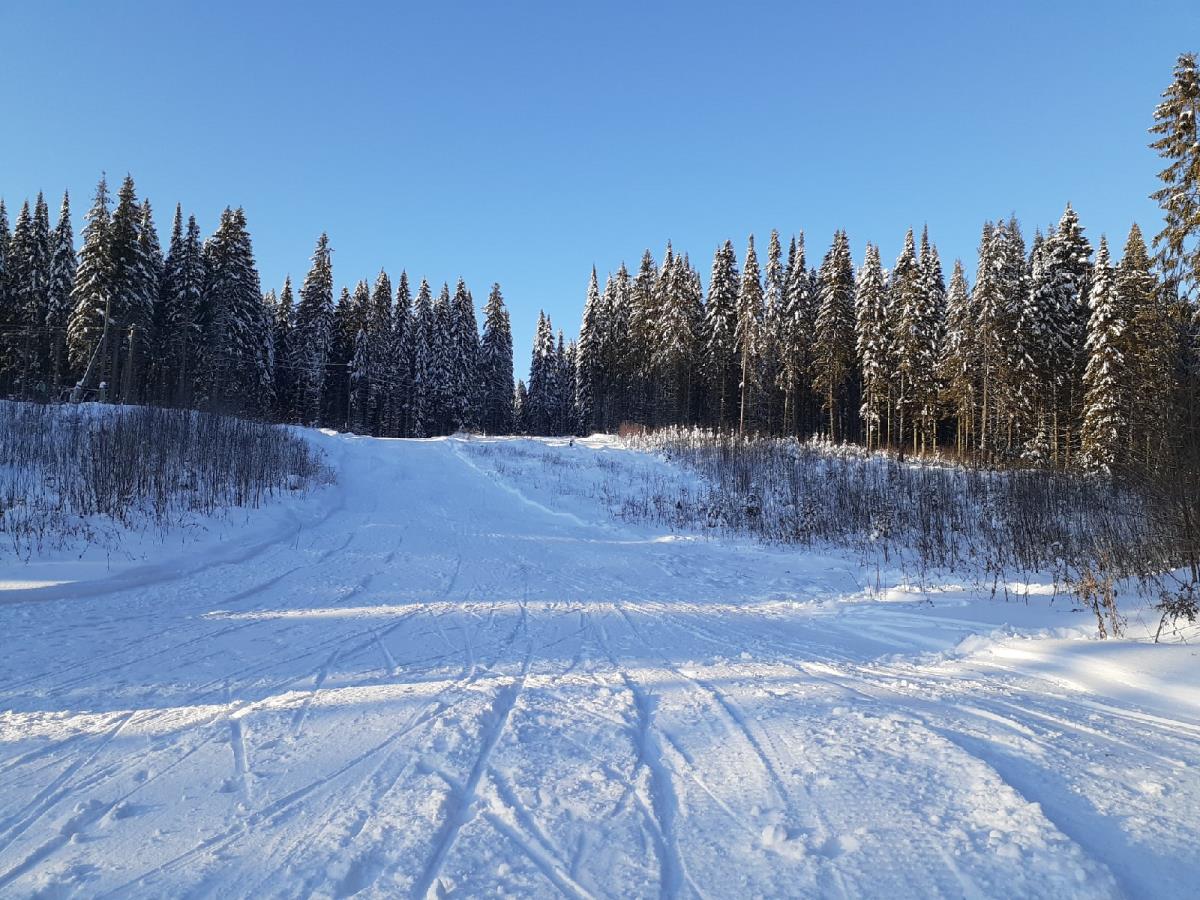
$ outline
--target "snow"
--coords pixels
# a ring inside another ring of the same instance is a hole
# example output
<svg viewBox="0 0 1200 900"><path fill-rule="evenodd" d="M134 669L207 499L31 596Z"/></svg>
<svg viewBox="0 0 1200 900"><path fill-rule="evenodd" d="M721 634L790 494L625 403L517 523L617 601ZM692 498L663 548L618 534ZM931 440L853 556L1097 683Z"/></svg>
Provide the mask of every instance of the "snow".
<svg viewBox="0 0 1200 900"><path fill-rule="evenodd" d="M894 573L861 572L848 555L766 547L626 522L620 510L665 489L687 489L692 477L662 458L627 450L614 440L381 440L313 432L339 474L336 485L215 524L197 541L144 542L113 570L84 562L0 563L0 896L796 896L1194 896L1200 870L1200 661L1192 644L1093 640L1094 622L1046 584L1012 585L1010 604L950 581L911 587ZM1132 616L1131 635L1141 639L1157 622Z"/></svg>

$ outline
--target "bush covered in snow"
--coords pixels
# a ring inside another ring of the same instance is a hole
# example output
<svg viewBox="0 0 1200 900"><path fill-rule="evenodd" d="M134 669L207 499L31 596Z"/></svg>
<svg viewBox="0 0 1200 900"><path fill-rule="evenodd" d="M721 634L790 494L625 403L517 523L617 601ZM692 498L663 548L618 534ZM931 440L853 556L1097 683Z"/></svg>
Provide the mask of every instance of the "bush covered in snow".
<svg viewBox="0 0 1200 900"><path fill-rule="evenodd" d="M0 536L4 552L27 557L42 550L94 539L98 531L112 526L168 528L192 514L207 515L233 507L257 507L272 495L285 491L303 491L330 477L326 465L309 443L286 428L201 412L144 407L56 406L0 401Z"/></svg>

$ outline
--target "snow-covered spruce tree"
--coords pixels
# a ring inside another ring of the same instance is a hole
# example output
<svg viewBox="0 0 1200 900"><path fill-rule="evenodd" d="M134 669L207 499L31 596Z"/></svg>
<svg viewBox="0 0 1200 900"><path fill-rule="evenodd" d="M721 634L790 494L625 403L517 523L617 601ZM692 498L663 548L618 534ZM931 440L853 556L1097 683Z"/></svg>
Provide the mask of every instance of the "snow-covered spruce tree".
<svg viewBox="0 0 1200 900"><path fill-rule="evenodd" d="M456 343L453 328L453 315L448 284L444 282L442 288L433 305L430 335L432 365L429 371L429 384L428 397L432 414L433 434L447 434L454 430L454 417L453 402L455 394L454 376Z"/></svg>
<svg viewBox="0 0 1200 900"><path fill-rule="evenodd" d="M819 270L819 293L813 345L812 375L815 392L820 396L828 427L827 435L831 440L848 439L849 424L846 408L847 397L855 374L854 295L854 273L848 238L844 231L838 230Z"/></svg>
<svg viewBox="0 0 1200 900"><path fill-rule="evenodd" d="M864 437L868 450L878 448L882 443L890 374L886 342L887 284L877 246L867 243L864 262L858 274L855 297L856 321L856 349L862 377L862 398L860 414L864 424Z"/></svg>
<svg viewBox="0 0 1200 900"><path fill-rule="evenodd" d="M267 415L274 406L273 377L270 356L271 323L264 303L250 238L243 210L226 208L217 230L205 245L205 285L201 302L201 317L203 350L200 383L203 402L211 408L252 415Z"/></svg>
<svg viewBox="0 0 1200 900"><path fill-rule="evenodd" d="M369 368L366 374L368 395L364 417L361 427L372 435L383 436L388 435L388 420L397 378L397 373L394 366L394 352L391 345L394 338L394 330L391 281L385 271L381 269L372 288L365 336L369 354Z"/></svg>
<svg viewBox="0 0 1200 900"><path fill-rule="evenodd" d="M603 303L596 270L593 265L587 290L579 333L576 361L576 403L579 413L581 428L586 434L599 430L598 412L604 406L603 359Z"/></svg>
<svg viewBox="0 0 1200 900"><path fill-rule="evenodd" d="M527 396L524 406L524 427L530 434L550 434L553 424L557 380L556 361L556 350L551 320L540 310L533 345Z"/></svg>
<svg viewBox="0 0 1200 900"><path fill-rule="evenodd" d="M510 317L503 300L500 286L497 282L492 287L484 312L484 324L480 356L480 376L482 388L480 423L486 434L507 434L515 431L514 408L513 350Z"/></svg>
<svg viewBox="0 0 1200 900"><path fill-rule="evenodd" d="M327 397L326 418L333 428L350 429L351 395L350 371L355 350L355 344L358 331L366 329L370 303L370 292L366 282L360 279L353 292L343 286L334 310L333 341L327 378Z"/></svg>
<svg viewBox="0 0 1200 900"><path fill-rule="evenodd" d="M10 365L8 340L5 336L16 318L15 310L12 305L12 298L9 259L11 236L5 203L0 198L0 388L6 387L6 374Z"/></svg>
<svg viewBox="0 0 1200 900"><path fill-rule="evenodd" d="M918 320L918 345L919 361L912 386L912 395L920 440L918 450L931 451L936 447L939 412L939 384L937 376L937 365L945 335L946 299L946 286L939 254L936 246L930 243L927 228L923 228L920 248L919 265L921 273L922 299Z"/></svg>
<svg viewBox="0 0 1200 900"><path fill-rule="evenodd" d="M458 278L450 309L451 342L449 346L452 353L449 370L450 396L449 400L450 416L449 427L451 431L476 427L478 422L479 390L478 374L479 334L472 295L467 288L463 279Z"/></svg>
<svg viewBox="0 0 1200 900"><path fill-rule="evenodd" d="M161 391L161 375L163 362L157 341L159 307L161 303L162 285L165 263L149 199L144 199L141 206L138 236L139 255L141 260L140 307L146 317L146 330L138 348L142 358L136 377L141 383L140 400L162 404L165 400ZM135 373L130 372L131 379Z"/></svg>
<svg viewBox="0 0 1200 900"><path fill-rule="evenodd" d="M978 271L972 297L976 318L974 332L978 357L977 383L980 401L978 448L991 458L1009 455L1013 448L1015 409L1014 401L1017 349L1015 345L1016 324L1022 300L1019 283L1012 283L1010 265L1013 254L1011 247L1017 243L1017 237L1012 235L1009 222L985 223L981 240Z"/></svg>
<svg viewBox="0 0 1200 900"><path fill-rule="evenodd" d="M630 309L631 305L631 279L626 265L622 262L616 274L607 280L604 296L605 322L603 345L603 363L607 386L605 390L605 406L602 416L604 430L616 430L629 415L629 397L631 380L627 365L627 352L631 343Z"/></svg>
<svg viewBox="0 0 1200 900"><path fill-rule="evenodd" d="M152 323L153 305L147 286L151 277L141 238L143 210L137 199L133 178L126 176L120 189L108 232L107 249L109 257L110 274L107 287L111 296L110 329L102 372L108 386L107 398L136 403L141 394L144 358Z"/></svg>
<svg viewBox="0 0 1200 900"><path fill-rule="evenodd" d="M527 425L528 393L523 380L518 380L514 392L513 400L514 430L517 434L526 434L530 432Z"/></svg>
<svg viewBox="0 0 1200 900"><path fill-rule="evenodd" d="M777 229L772 229L769 240L765 273L763 321L760 333L760 349L757 381L760 387L759 415L766 430L771 433L779 433L783 425L783 394L780 388L783 348L785 271L782 255L782 247Z"/></svg>
<svg viewBox="0 0 1200 900"><path fill-rule="evenodd" d="M369 427L371 372L371 358L369 350L369 341L366 329L360 327L355 337L354 348L349 367L348 431L359 434L366 433Z"/></svg>
<svg viewBox="0 0 1200 900"><path fill-rule="evenodd" d="M1122 347L1127 364L1128 378L1126 420L1128 424L1130 460L1144 471L1155 471L1161 466L1166 452L1166 441L1171 428L1170 414L1173 386L1176 374L1178 335L1172 320L1172 311L1152 270L1152 262L1139 227L1135 223L1130 229L1121 260L1116 272L1116 288L1120 306L1129 321Z"/></svg>
<svg viewBox="0 0 1200 900"><path fill-rule="evenodd" d="M1087 470L1110 473L1123 462L1123 451L1127 445L1125 413L1128 405L1123 394L1129 383L1126 359L1122 350L1125 339L1126 324L1106 241L1102 236L1094 265L1089 299L1090 313L1085 344L1088 357L1083 380L1084 402L1080 443L1081 461Z"/></svg>
<svg viewBox="0 0 1200 900"><path fill-rule="evenodd" d="M169 348L172 400L177 405L187 407L194 405L199 389L198 380L203 371L202 361L204 356L202 321L202 303L207 276L205 268L204 244L194 215L189 215L177 260L171 265L172 275L169 284L170 295L163 314L166 339L160 342Z"/></svg>
<svg viewBox="0 0 1200 900"><path fill-rule="evenodd" d="M916 406L914 385L921 375L919 371L922 361L921 308L923 304L923 285L913 232L911 228L906 233L902 251L891 272L889 315L886 338L890 346L893 369L891 376L895 386L895 439L903 446L908 439L916 413Z"/></svg>
<svg viewBox="0 0 1200 900"><path fill-rule="evenodd" d="M955 422L955 441L958 454L962 458L972 448L977 404L976 379L978 353L974 311L961 260L956 259L946 297L946 317L945 336L940 350L937 368L943 406L948 409Z"/></svg>
<svg viewBox="0 0 1200 900"><path fill-rule="evenodd" d="M1083 345L1088 317L1087 297L1091 273L1091 248L1074 210L1068 205L1054 235L1047 239L1044 251L1057 306L1057 327L1061 335L1058 344L1064 348L1063 355L1056 364L1062 368L1061 387L1055 390L1055 407L1052 413L1054 432L1052 439L1053 458L1060 465L1069 465L1076 441L1082 407L1082 377L1087 355Z"/></svg>
<svg viewBox="0 0 1200 900"><path fill-rule="evenodd" d="M675 256L671 269L661 279L657 341L653 349L654 370L662 377L661 404L662 421L672 424L692 424L693 376L698 364L697 341L703 317L702 300L697 291L694 275L686 256Z"/></svg>
<svg viewBox="0 0 1200 900"><path fill-rule="evenodd" d="M808 385L809 358L815 314L810 280L806 262L803 231L790 242L785 275L783 309L780 326L779 345L780 362L779 371L780 387L783 393L783 425L785 432L799 434L810 407L811 392Z"/></svg>
<svg viewBox="0 0 1200 900"><path fill-rule="evenodd" d="M427 280L422 278L413 306L409 332L412 356L411 371L411 390L409 407L410 433L411 437L424 438L434 433L432 379L435 368L432 332L434 328L433 303L430 287Z"/></svg>
<svg viewBox="0 0 1200 900"><path fill-rule="evenodd" d="M1163 186L1152 195L1164 212L1164 229L1154 238L1158 262L1170 290L1194 302L1200 298L1200 76L1195 53L1179 55L1170 86L1165 90L1154 114L1154 124L1150 131L1157 136L1150 146L1168 163L1158 176Z"/></svg>
<svg viewBox="0 0 1200 900"><path fill-rule="evenodd" d="M652 425L656 394L652 368L653 362L652 351L656 337L658 274L651 251L645 249L637 275L631 281L629 295L629 339L623 353L623 365L628 379L626 409L628 417L641 424ZM535 399L532 381L529 385L531 402ZM668 241L668 256L673 254Z"/></svg>
<svg viewBox="0 0 1200 900"><path fill-rule="evenodd" d="M17 216L8 250L8 269L10 308L9 321L3 335L4 341L5 381L8 388L19 396L24 396L27 388L30 337L28 312L33 297L37 296L36 285L30 283L37 277L31 270L36 251L33 246L33 219L29 201L25 200Z"/></svg>
<svg viewBox="0 0 1200 900"><path fill-rule="evenodd" d="M558 334L558 342L556 352L557 387L556 398L556 433L560 435L573 434L579 432L578 413L575 401L576 391L575 371L576 343L572 341L565 344L561 329Z"/></svg>
<svg viewBox="0 0 1200 900"><path fill-rule="evenodd" d="M710 423L721 430L731 427L736 409L738 361L736 337L737 333L738 292L739 276L734 248L728 239L714 254L703 326L704 354L704 370L708 380L710 404Z"/></svg>
<svg viewBox="0 0 1200 900"><path fill-rule="evenodd" d="M313 425L320 424L324 401L326 374L332 348L334 311L331 254L327 234L321 233L312 257L312 264L300 290L300 299L296 315L295 340L290 361L295 375L295 400L297 416L302 423Z"/></svg>
<svg viewBox="0 0 1200 900"><path fill-rule="evenodd" d="M287 275L280 293L272 311L272 333L274 392L277 419L284 422L296 421L295 396L295 375L293 365L294 354L295 300L290 275Z"/></svg>
<svg viewBox="0 0 1200 900"><path fill-rule="evenodd" d="M69 195L64 193L57 224L52 237L50 272L50 278L47 294L47 312L45 321L49 346L49 375L52 395L57 397L69 378L67 351L67 328L72 306L72 296L77 264L70 210Z"/></svg>
<svg viewBox="0 0 1200 900"><path fill-rule="evenodd" d="M735 344L738 355L740 374L740 391L738 421L739 433L744 434L748 427L753 428L755 424L752 406L756 385L763 313L763 293L760 272L754 245L754 237L750 234L738 293Z"/></svg>
<svg viewBox="0 0 1200 900"><path fill-rule="evenodd" d="M412 298L406 271L402 270L397 288L393 314L393 330L390 344L392 360L390 366L394 379L390 395L390 402L385 432L388 436L405 437L410 435L411 419L412 366L413 355Z"/></svg>

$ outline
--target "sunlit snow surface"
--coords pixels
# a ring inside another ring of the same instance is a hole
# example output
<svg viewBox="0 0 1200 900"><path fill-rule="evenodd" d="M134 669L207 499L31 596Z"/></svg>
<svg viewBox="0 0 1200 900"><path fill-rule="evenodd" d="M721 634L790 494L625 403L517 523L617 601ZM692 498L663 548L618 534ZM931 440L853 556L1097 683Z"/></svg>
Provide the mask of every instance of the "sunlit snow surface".
<svg viewBox="0 0 1200 900"><path fill-rule="evenodd" d="M386 441L314 434L338 471L338 485L218 527L198 541L136 544L133 560L0 564L0 896L435 896L710 897L1093 896L1194 897L1200 880L1200 657L1192 645L1091 641L1092 622L1047 585L1009 586L1016 603L989 599L958 579L917 589L837 553L761 547L622 521L621 503L689 480L669 463L606 441ZM1142 636L1152 617L1132 615L1131 633Z"/></svg>

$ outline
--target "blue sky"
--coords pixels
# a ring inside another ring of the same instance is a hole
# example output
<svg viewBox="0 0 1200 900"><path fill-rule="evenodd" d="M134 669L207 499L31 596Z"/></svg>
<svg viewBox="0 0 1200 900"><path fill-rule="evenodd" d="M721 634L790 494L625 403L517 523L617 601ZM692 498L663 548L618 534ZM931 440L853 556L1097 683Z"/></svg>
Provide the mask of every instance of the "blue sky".
<svg viewBox="0 0 1200 900"><path fill-rule="evenodd" d="M387 270L437 282L465 277L480 305L497 279L513 312L518 374L525 372L536 313L542 307L570 334L576 330L589 270L636 264L646 245L659 257L666 239L691 253L705 278L715 245L732 237L741 258L748 233L807 231L810 257L821 256L837 226L848 229L857 261L868 239L894 260L907 227L927 223L946 263L961 255L971 271L981 222L1016 212L1029 235L1072 201L1093 241L1104 231L1119 245L1132 220L1156 232L1159 216L1149 199L1158 162L1146 145L1151 113L1179 51L1200 49L1200 3L1043 3L591 3L2 3L0 13L4 74L0 191L11 209L41 188L55 200L65 186L73 193L77 228L101 169L114 181L130 171L166 230L176 200L210 231L224 205L245 206L265 287L303 276L316 235L329 231L338 285Z"/></svg>

